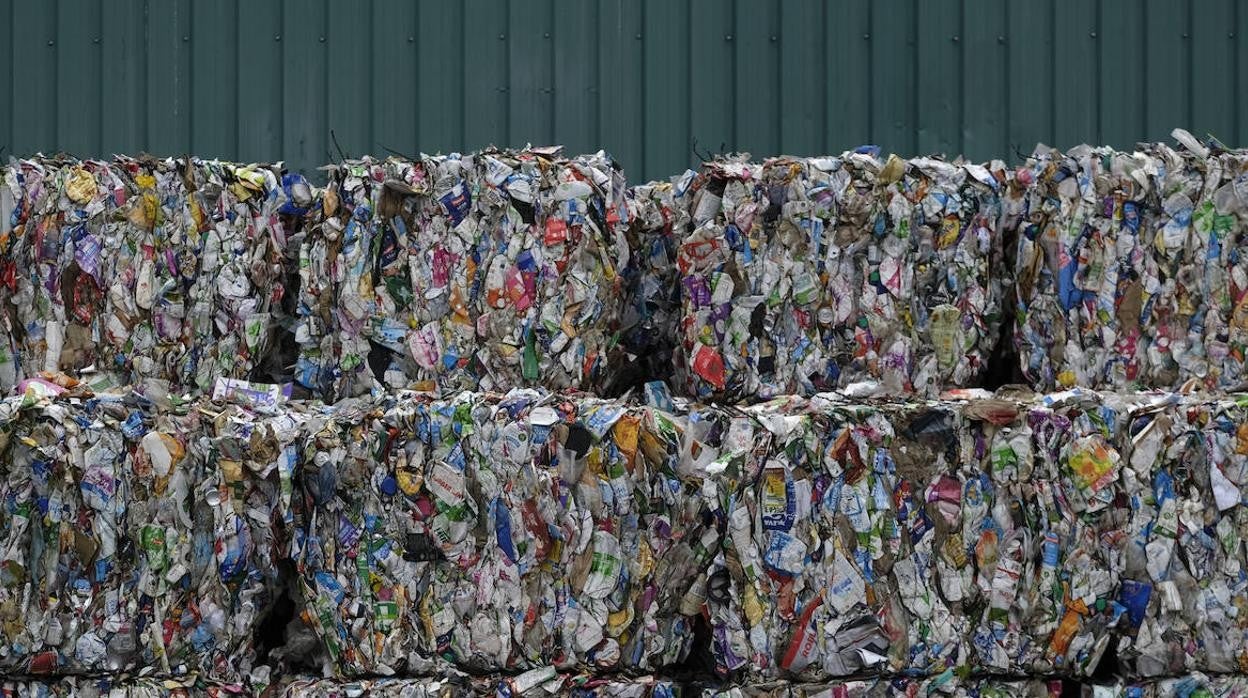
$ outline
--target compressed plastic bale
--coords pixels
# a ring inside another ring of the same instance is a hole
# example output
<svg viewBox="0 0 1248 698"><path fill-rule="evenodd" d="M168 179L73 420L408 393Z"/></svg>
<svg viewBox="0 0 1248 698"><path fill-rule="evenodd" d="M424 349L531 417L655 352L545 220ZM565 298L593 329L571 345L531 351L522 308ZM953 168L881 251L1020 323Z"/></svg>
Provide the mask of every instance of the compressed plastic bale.
<svg viewBox="0 0 1248 698"><path fill-rule="evenodd" d="M1041 147L1015 172L1008 203L1011 230L1017 237L1016 285L1018 304L1015 339L1023 374L1037 390L1076 386L1120 390L1178 387L1190 381L1209 390L1231 390L1248 380L1243 364L1248 330L1248 261L1241 249L1247 198L1241 174L1248 162L1244 151L1176 149L1153 143L1131 153L1104 147L1079 146L1064 152Z"/></svg>
<svg viewBox="0 0 1248 698"><path fill-rule="evenodd" d="M952 696L962 698L1057 698L1064 695L1062 681L1051 681L1041 678L1012 680L1004 677L979 677L961 678L949 672L938 677L928 678L895 677L891 678L864 678L818 683L809 683L781 681L702 689L698 694L706 698L826 698L830 696L867 696L885 698L930 695Z"/></svg>
<svg viewBox="0 0 1248 698"><path fill-rule="evenodd" d="M684 193L696 174L691 170L669 182L653 182L629 187L628 198L631 224L628 233L632 262L626 270L627 304L622 322L623 346L636 363L621 362L620 372L627 373L627 366L636 365L646 378L671 377L681 308L676 258L678 245L687 233L689 217ZM628 375L618 375L612 387L625 387Z"/></svg>
<svg viewBox="0 0 1248 698"><path fill-rule="evenodd" d="M277 167L194 160L116 158L111 161L70 161L41 158L16 161L5 171L5 186L0 189L0 208L7 214L0 223L0 307L3 311L3 350L0 359L0 387L11 389L18 380L45 372L62 372L91 381L97 388L112 385L139 385L152 396L210 391L217 377L246 378L266 365L285 289L283 250L317 195L300 176L283 175Z"/></svg>
<svg viewBox="0 0 1248 698"><path fill-rule="evenodd" d="M329 400L363 394L378 386L440 390L505 390L519 386L595 388L608 378L607 370L623 305L623 271L630 259L624 231L629 222L623 175L605 153L567 158L554 148L484 152L467 155L423 156L420 160L350 161L332 169L324 218L302 243L298 381Z"/></svg>
<svg viewBox="0 0 1248 698"><path fill-rule="evenodd" d="M692 617L701 610L701 588L686 585L707 566L720 537L708 515L708 493L684 490L677 469L690 430L708 430L711 413L695 426L686 419L590 397L559 397L533 391L514 391L505 397L465 393L452 400L402 399L381 409L373 422L348 420L320 433L303 478L315 490L299 562L308 620L327 645L334 670L346 675L411 673L445 662L475 672L529 669L549 665L608 673L653 671L686 659L694 636Z"/></svg>
<svg viewBox="0 0 1248 698"><path fill-rule="evenodd" d="M0 613L3 617L0 669L6 674L69 675L140 671L168 674L195 672L208 679L235 680L253 669L252 641L257 621L266 606L277 556L268 506L276 502L276 489L243 465L251 460L229 452L240 436L223 424L221 434L201 421L201 413L160 413L148 401L134 396L98 396L86 401L35 399L29 395L0 402L4 416L0 532L6 552L0 576Z"/></svg>
<svg viewBox="0 0 1248 698"><path fill-rule="evenodd" d="M895 438L892 423L911 421L902 409L895 415L868 405L840 405L820 400L816 405L787 401L748 409L759 430L755 441L768 444L751 469L743 473L742 489L726 513L729 531L725 564L735 583L728 612L712 616L715 634L725 633L731 640L715 647L718 668L751 677L817 680L868 673L936 673L967 662L966 620L931 597L913 618L897 588L892 573L902 567L901 557L930 555L931 537L918 535L932 527L913 497L956 451L954 416L946 410L924 414L927 443L914 445L928 458L921 471L900 479L889 449ZM932 574L926 557L910 567L911 597L922 593Z"/></svg>
<svg viewBox="0 0 1248 698"><path fill-rule="evenodd" d="M1160 698L1172 696L1196 696L1225 697L1241 696L1248 692L1248 679L1241 674L1220 675L1197 672L1186 672L1175 676L1146 681L1119 679L1113 682L1100 682L1083 686L1083 695L1095 698Z"/></svg>
<svg viewBox="0 0 1248 698"><path fill-rule="evenodd" d="M378 678L348 681L331 679L304 679L293 681L284 687L283 695L289 698L346 698L350 696L366 695L378 697L431 698L483 696L508 696L538 698L549 696L570 696L576 698L671 698L693 694L681 684L664 678L651 676L625 677L604 677L591 674L559 674L551 667L544 667L515 675L469 676L460 675L418 678Z"/></svg>
<svg viewBox="0 0 1248 698"><path fill-rule="evenodd" d="M1244 430L1245 410L1242 400L1171 396L1134 412L1129 426L1130 454L1122 475L1133 495L1123 533L1126 540L1119 602L1124 609L1117 651L1122 674L1132 677L1164 677L1195 671L1221 673L1241 671L1248 661L1248 620L1244 616L1244 533L1248 528L1248 514L1244 506L1244 485L1248 483L1248 430Z"/></svg>
<svg viewBox="0 0 1248 698"><path fill-rule="evenodd" d="M729 532L723 563L731 579L726 609L719 614L709 602L713 636L726 640L713 646L718 668L744 677L814 681L865 674L933 676L956 669L995 674L1091 676L1115 636L1125 497L1118 480L1121 460L1119 435L1129 403L1091 395L1055 396L1041 400L1003 400L970 393L972 399L913 404L859 403L828 399L775 401L747 409L770 446L726 512Z"/></svg>
<svg viewBox="0 0 1248 698"><path fill-rule="evenodd" d="M0 681L0 695L4 698L47 698L63 696L77 698L186 698L202 696L213 698L237 695L242 687L235 684L223 684L203 680L193 675L168 678L145 677L118 675L103 677L69 677L34 679L6 678Z"/></svg>
<svg viewBox="0 0 1248 698"><path fill-rule="evenodd" d="M694 229L681 243L678 259L682 297L680 378L688 394L702 398L736 400L817 392L856 385L857 394L934 395L947 387L977 386L997 338L1003 292L999 193L1006 174L999 160L987 166L948 163L932 158L880 160L877 149L866 148L837 157L772 159L760 164L728 159L707 163L687 194Z"/></svg>
<svg viewBox="0 0 1248 698"><path fill-rule="evenodd" d="M1023 402L1011 418L1008 404L991 402L969 405L970 437L963 448L979 456L978 492L969 473L962 500L964 554L975 564L968 600L981 599L972 636L978 667L997 672L1092 676L1114 637L1117 590L1122 558L1120 530L1124 492L1120 477L1123 460L1121 437L1129 407L1119 397L1076 394ZM952 554L943 560L950 570L956 561Z"/></svg>

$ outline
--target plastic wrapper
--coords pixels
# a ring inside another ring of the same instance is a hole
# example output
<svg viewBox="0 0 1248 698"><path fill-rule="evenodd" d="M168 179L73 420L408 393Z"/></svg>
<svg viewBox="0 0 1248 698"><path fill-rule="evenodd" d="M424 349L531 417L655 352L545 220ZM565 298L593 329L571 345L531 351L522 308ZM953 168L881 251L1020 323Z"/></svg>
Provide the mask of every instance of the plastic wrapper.
<svg viewBox="0 0 1248 698"><path fill-rule="evenodd" d="M1158 143L1131 152L1081 145L1064 153L1041 146L1014 174L1008 198L1009 227L1017 237L1016 281L1018 305L1015 339L1024 376L1039 390L1076 386L1115 390L1174 389L1189 381L1211 390L1232 390L1248 381L1244 365L1248 331L1248 262L1242 238L1248 203L1248 187L1242 174L1248 162L1245 151L1207 150L1184 132L1176 130L1175 135L1192 146L1175 149Z"/></svg>
<svg viewBox="0 0 1248 698"><path fill-rule="evenodd" d="M317 194L300 175L284 175L278 167L195 160L116 158L110 161L78 161L41 158L15 161L5 171L0 203L0 384L7 391L23 378L58 371L91 380L95 386L133 385L153 396L207 393L217 377L246 378L270 368L263 359L273 345L286 283L284 253L288 236L296 235L306 212L316 205Z"/></svg>
<svg viewBox="0 0 1248 698"><path fill-rule="evenodd" d="M420 160L352 161L332 167L322 219L301 246L297 381L329 400L365 394L379 386L433 390L504 390L523 385L592 389L607 378L608 358L614 348L623 301L623 270L629 265L628 212L623 175L605 153L567 158L556 147L519 151L486 151L469 155L423 156Z"/></svg>
<svg viewBox="0 0 1248 698"><path fill-rule="evenodd" d="M682 303L678 381L692 397L734 401L851 387L860 395L937 395L944 387L977 386L998 337L1004 280L999 229L1005 165L953 164L930 158L880 160L877 148L865 148L836 157L771 159L762 164L730 159L707 162L687 193L693 231L681 240L678 256Z"/></svg>
<svg viewBox="0 0 1248 698"><path fill-rule="evenodd" d="M118 396L37 398L33 387L23 397L0 401L0 551L0 674L54 676L142 671L228 680L249 676L253 668L253 633L268 602L277 560L287 557L274 534L291 511L283 508L274 448L230 408L220 413L159 411L146 399L133 395Z"/></svg>

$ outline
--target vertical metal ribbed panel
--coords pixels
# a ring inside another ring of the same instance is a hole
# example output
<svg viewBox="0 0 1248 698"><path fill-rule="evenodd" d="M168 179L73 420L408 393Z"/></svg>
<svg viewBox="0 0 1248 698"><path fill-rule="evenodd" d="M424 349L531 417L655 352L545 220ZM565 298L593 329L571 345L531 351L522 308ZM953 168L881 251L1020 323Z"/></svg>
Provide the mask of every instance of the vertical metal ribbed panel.
<svg viewBox="0 0 1248 698"><path fill-rule="evenodd" d="M0 18L8 20L7 65L0 67L0 143L8 154L61 151L84 157L141 151L249 160L282 160L308 171L339 155L433 152L557 142L574 151L607 148L635 180L670 176L708 152L745 149L757 155L834 153L867 142L904 155L937 152L1012 159L1041 142L1064 147L1087 141L1127 147L1140 140L1165 139L1175 125L1239 146L1248 136L1248 54L1239 38L1248 28L1248 10L1234 0L1034 0L1021 4L986 0L463 0L358 0L344 4L325 0L0 0Z"/></svg>

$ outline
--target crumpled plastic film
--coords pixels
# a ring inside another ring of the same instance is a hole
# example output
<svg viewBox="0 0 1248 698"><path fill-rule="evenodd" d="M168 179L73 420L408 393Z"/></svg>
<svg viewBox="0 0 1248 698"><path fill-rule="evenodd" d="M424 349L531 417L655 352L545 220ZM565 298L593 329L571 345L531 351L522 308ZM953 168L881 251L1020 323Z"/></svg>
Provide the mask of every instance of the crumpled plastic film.
<svg viewBox="0 0 1248 698"><path fill-rule="evenodd" d="M302 243L300 262L302 279L297 336L301 351L295 379L327 399L362 395L379 386L433 390L504 390L523 385L592 389L607 378L608 357L614 350L623 301L623 274L631 256L625 235L629 216L623 175L605 153L567 158L556 147L422 157L418 162L399 159L347 161L331 169L322 220Z"/></svg>
<svg viewBox="0 0 1248 698"><path fill-rule="evenodd" d="M278 167L194 160L116 158L110 161L82 161L41 158L15 161L5 171L5 186L0 189L0 239L0 286L6 346L0 359L0 386L6 389L42 371L63 372L90 380L96 386L139 385L151 396L209 392L217 377L246 378L263 364L277 324L286 281L282 258L288 235L296 234L303 216L316 205L317 192L299 175L283 175Z"/></svg>
<svg viewBox="0 0 1248 698"><path fill-rule="evenodd" d="M729 158L706 163L687 195L694 230L681 241L678 258L682 297L680 381L690 396L734 401L851 387L860 395L934 395L946 387L976 386L998 337L1004 278L1001 270L1000 193L1007 174L1000 160L985 166L947 163L933 158L881 160L877 148L866 147L839 157L771 159L762 164Z"/></svg>
<svg viewBox="0 0 1248 698"><path fill-rule="evenodd" d="M751 448L741 424L709 409L681 417L590 397L558 397L532 391L514 391L505 397L466 393L445 402L405 397L365 419L348 407L318 434L303 479L312 503L299 561L308 621L323 638L333 669L347 675L429 672L442 661L476 673L552 666L605 672L654 671L686 660L694 637L694 619L703 603L700 579L721 539L713 517L721 493L711 481L700 490L682 482L682 454L704 441L699 457L710 458L721 438L743 453Z"/></svg>
<svg viewBox="0 0 1248 698"><path fill-rule="evenodd" d="M0 569L0 672L10 675L70 675L143 670L170 675L192 672L214 679L233 680L251 673L253 632L268 602L277 560L288 555L275 550L274 521L281 522L291 511L283 508L276 460L267 464L268 442L228 408L211 419L200 408L181 412L161 411L139 395L36 398L34 392L1 401L0 530L4 556Z"/></svg>
<svg viewBox="0 0 1248 698"><path fill-rule="evenodd" d="M1106 389L1173 389L1189 381L1211 390L1232 390L1248 381L1244 365L1248 334L1248 257L1243 252L1242 232L1248 212L1248 187L1243 176L1248 153L1200 147L1186 132L1175 130L1175 136L1189 145L1178 148L1153 143L1131 153L1084 145L1062 152L1042 146L1013 175L1007 206L1010 229L1017 235L1016 281L1018 306L1015 338L1023 374L1039 390L1076 386Z"/></svg>

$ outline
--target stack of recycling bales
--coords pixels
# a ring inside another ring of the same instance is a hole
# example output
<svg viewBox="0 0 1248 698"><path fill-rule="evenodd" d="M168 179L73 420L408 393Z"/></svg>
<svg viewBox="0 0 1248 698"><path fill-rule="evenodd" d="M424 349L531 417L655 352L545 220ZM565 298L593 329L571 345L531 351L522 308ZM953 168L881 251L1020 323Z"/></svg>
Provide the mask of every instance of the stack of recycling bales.
<svg viewBox="0 0 1248 698"><path fill-rule="evenodd" d="M6 170L0 196L0 385L8 392L20 380L49 370L87 379L98 387L136 385L152 396L210 391L217 377L247 378L266 369L265 359L274 351L286 281L285 249L290 238L300 234L303 219L316 204L316 193L303 178L266 165L240 165L194 159L137 159L118 157L110 161L78 161L44 158L16 161Z"/></svg>
<svg viewBox="0 0 1248 698"><path fill-rule="evenodd" d="M1243 379L1242 317L1248 289L1240 241L1243 156L1182 139L1185 147L1150 146L1132 154L1082 147L1063 153L1042 148L1020 168L882 156L872 147L825 158L720 159L667 181L631 187L605 153L566 158L556 147L336 163L323 191L277 168L193 160L15 161L0 192L0 305L7 348L0 378L18 394L0 401L0 664L5 695L267 691L292 695L918 695L1056 695L1062 679L1090 686L1106 669L1137 683L1098 686L1105 695L1243 690L1237 672L1247 665L1248 403L1228 392ZM1027 388L985 391L1001 340L1013 334Z"/></svg>
<svg viewBox="0 0 1248 698"><path fill-rule="evenodd" d="M328 400L364 394L378 386L446 391L484 389L504 391L517 386L600 388L610 376L608 364L622 307L623 277L631 256L625 233L628 219L625 180L611 159L603 153L567 159L555 148L424 157L420 160L350 161L331 168L321 219L301 245L297 381Z"/></svg>

